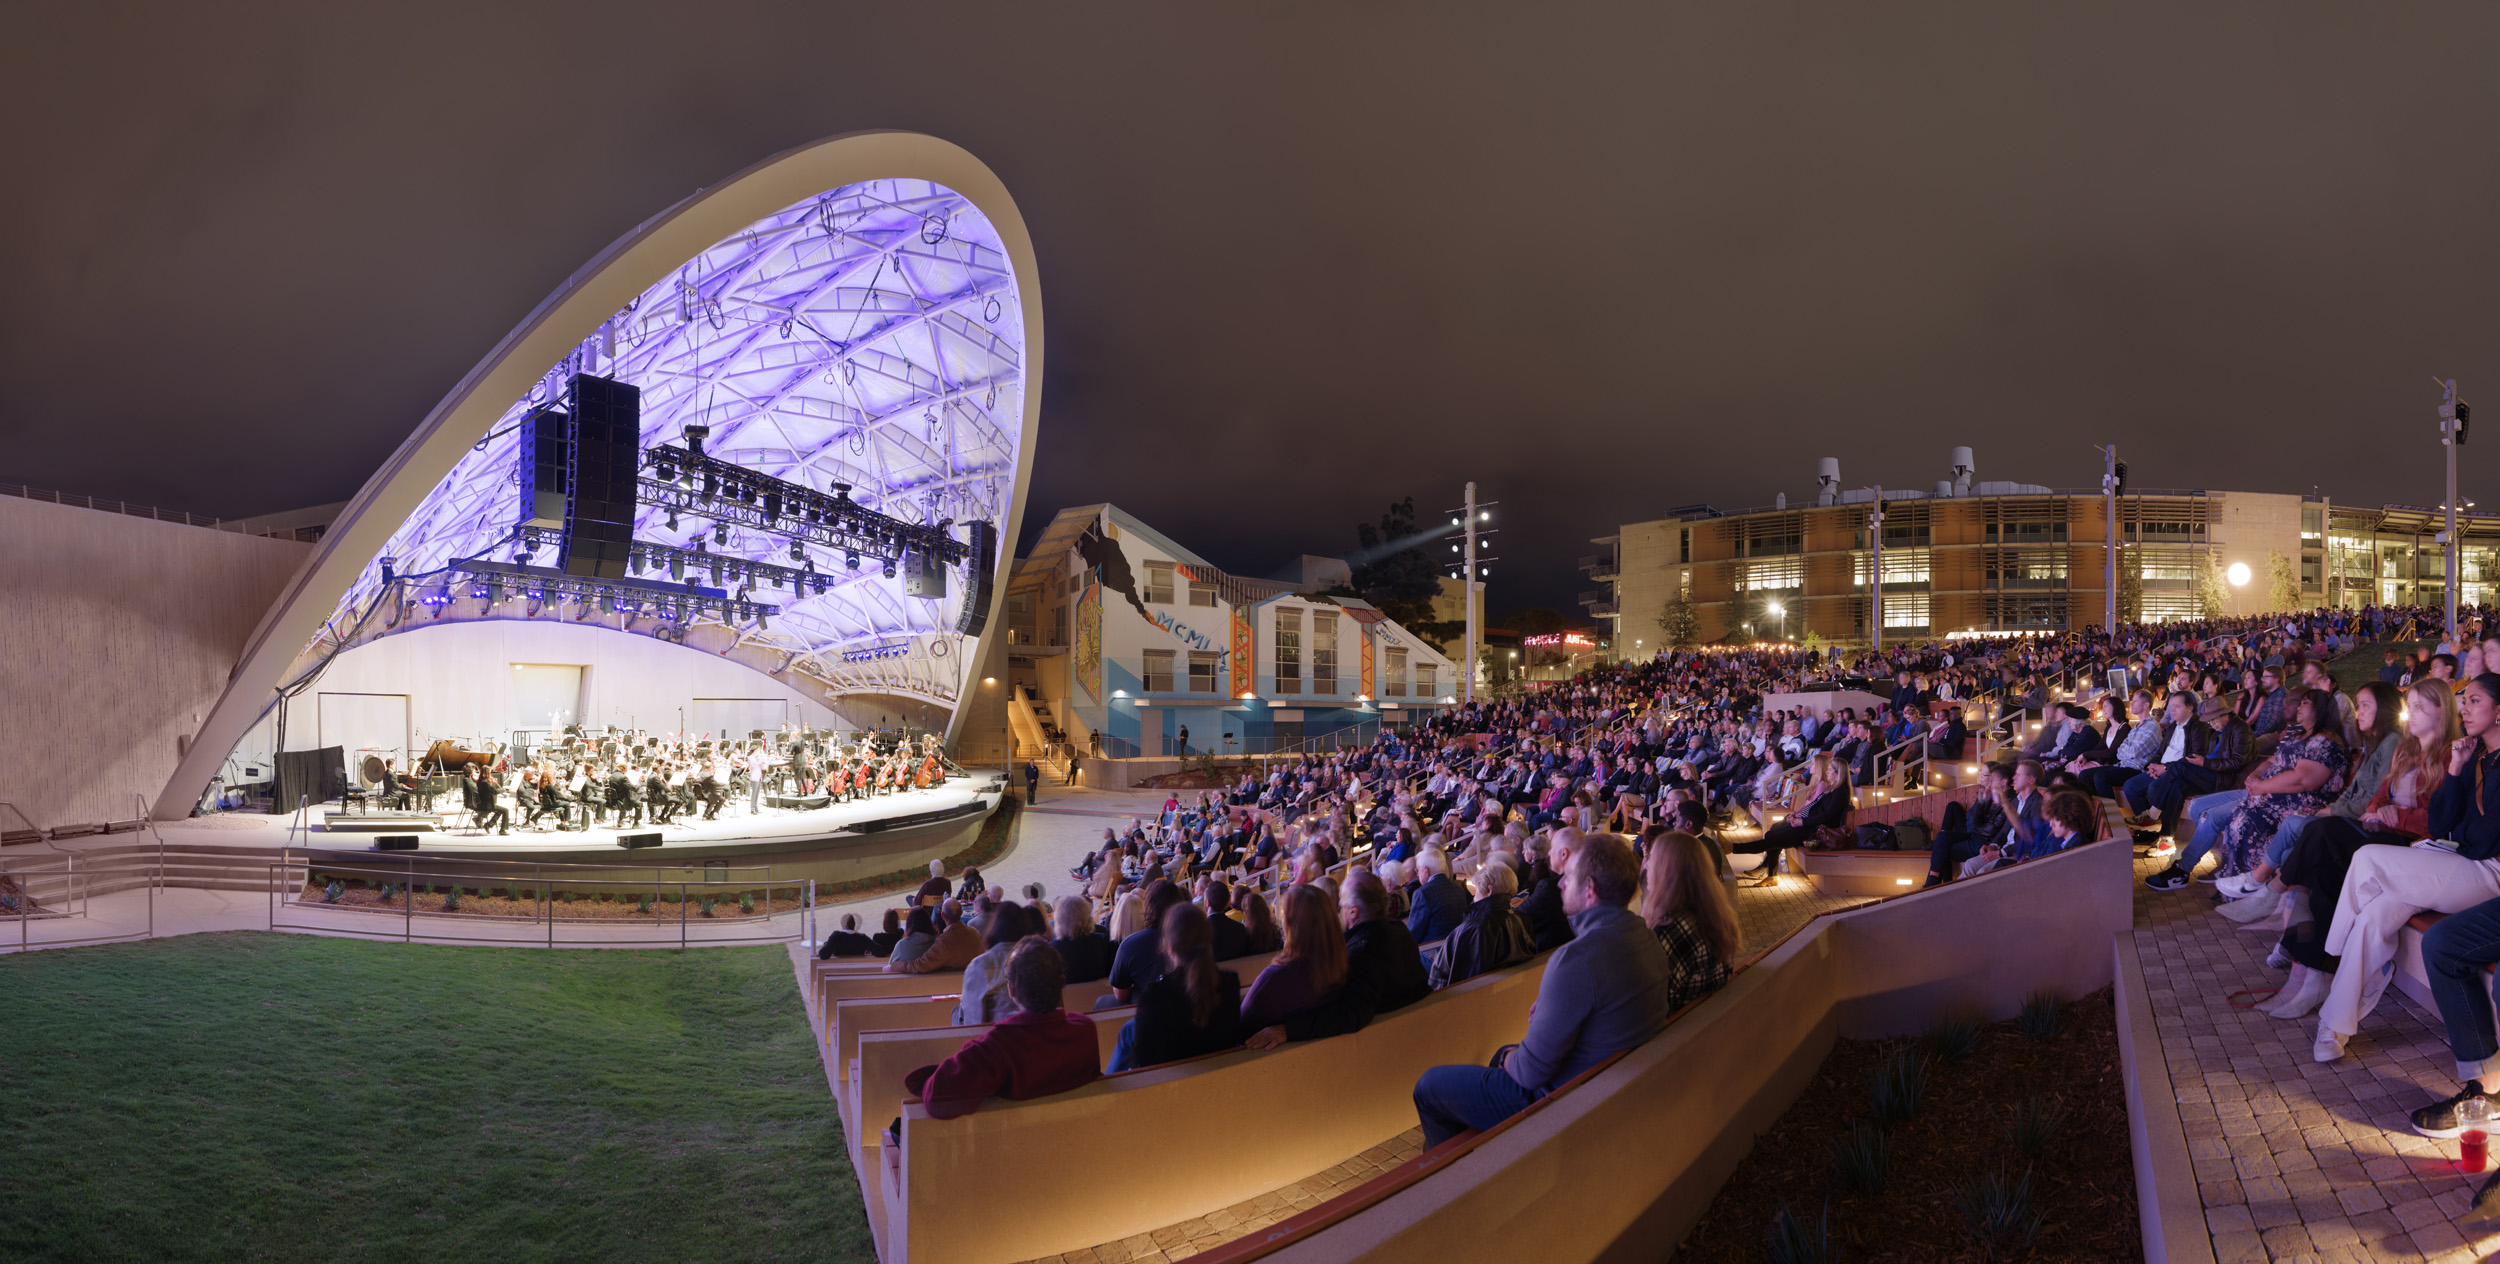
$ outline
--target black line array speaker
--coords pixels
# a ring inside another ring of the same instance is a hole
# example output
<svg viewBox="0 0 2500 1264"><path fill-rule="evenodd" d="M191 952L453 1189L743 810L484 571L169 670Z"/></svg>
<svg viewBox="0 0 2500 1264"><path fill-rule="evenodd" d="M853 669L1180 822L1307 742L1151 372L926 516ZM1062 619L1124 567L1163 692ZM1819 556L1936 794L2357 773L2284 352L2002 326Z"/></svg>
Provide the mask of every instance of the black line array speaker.
<svg viewBox="0 0 2500 1264"><path fill-rule="evenodd" d="M559 565L566 573L587 578L618 579L625 578L636 506L640 442L639 388L620 381L579 373L572 378L570 388L574 469L565 522L565 543Z"/></svg>
<svg viewBox="0 0 2500 1264"><path fill-rule="evenodd" d="M526 419L528 460L521 526L560 530L566 522L565 506L570 482L572 445L571 416L559 407L540 408Z"/></svg>
<svg viewBox="0 0 2500 1264"><path fill-rule="evenodd" d="M991 604L993 577L998 541L996 526L985 520L976 519L969 524L970 547L963 605L956 624L957 632L978 637L985 628Z"/></svg>
<svg viewBox="0 0 2500 1264"><path fill-rule="evenodd" d="M662 835L656 831L647 833L620 834L617 840L620 847L626 849L636 849L662 846Z"/></svg>
<svg viewBox="0 0 2500 1264"><path fill-rule="evenodd" d="M375 851L414 851L419 849L419 838L415 835L381 835L376 838L374 845Z"/></svg>

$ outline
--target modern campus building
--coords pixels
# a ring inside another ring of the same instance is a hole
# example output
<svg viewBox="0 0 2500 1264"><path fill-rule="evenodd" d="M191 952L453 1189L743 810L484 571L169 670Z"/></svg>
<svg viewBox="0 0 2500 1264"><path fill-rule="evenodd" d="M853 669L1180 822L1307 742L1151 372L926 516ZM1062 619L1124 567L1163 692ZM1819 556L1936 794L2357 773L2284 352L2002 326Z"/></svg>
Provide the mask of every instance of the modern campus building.
<svg viewBox="0 0 2500 1264"><path fill-rule="evenodd" d="M1660 621L1671 599L1690 603L1699 643L1816 636L1827 642L1862 643L1870 638L1867 586L1876 553L1868 536L1874 489L1841 489L1837 459L1823 459L1815 493L1801 503L1729 511L1693 504L1596 539L1603 551L1583 559L1583 569L1602 586L1581 594L1584 606L1609 627L1618 656L1643 657L1666 644ZM1885 640L1920 640L1960 633L2069 630L2103 621L2107 569L2108 503L2101 491L1977 479L1969 448L1955 449L1946 477L1914 490L1883 484L1882 605ZM2394 512L2347 510L2303 494L2127 487L2116 499L2122 566L2135 568L2141 588L2121 592L2144 620L2195 618L2217 594L2223 613L2253 613L2270 607L2275 558L2291 571L2303 606L2320 602L2328 551L2321 531L2331 507L2338 525L2352 521L2355 542L2338 564L2410 565L2419 535L2380 538L2382 521L2415 526Z"/></svg>
<svg viewBox="0 0 2500 1264"><path fill-rule="evenodd" d="M1324 594L1346 582L1345 565L1336 559L1303 557L1274 580L1232 576L1114 505L1092 505L1061 510L1017 564L1007 584L1005 642L994 648L982 698L965 724L967 744L986 731L1009 733L1024 750L1045 745L1044 719L1081 753L1112 758L1260 754L1316 739L1363 736L1457 702L1460 669L1440 651L1361 599Z"/></svg>

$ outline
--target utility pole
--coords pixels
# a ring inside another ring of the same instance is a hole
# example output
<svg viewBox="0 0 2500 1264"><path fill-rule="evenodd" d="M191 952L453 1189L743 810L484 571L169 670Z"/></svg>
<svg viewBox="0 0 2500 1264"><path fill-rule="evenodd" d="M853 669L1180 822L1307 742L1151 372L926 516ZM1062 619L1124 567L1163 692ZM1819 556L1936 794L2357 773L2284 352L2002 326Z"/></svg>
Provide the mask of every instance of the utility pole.
<svg viewBox="0 0 2500 1264"><path fill-rule="evenodd" d="M1884 501L1880 484L1871 488L1873 495L1868 521L1871 552L1871 571L1869 583L1869 616L1871 647L1876 653L1883 649L1881 585L1883 581L1881 536L1884 517Z"/></svg>
<svg viewBox="0 0 2500 1264"><path fill-rule="evenodd" d="M2458 599L2462 577L2460 540L2458 522L2457 447L2466 441L2470 409L2461 398L2456 378L2442 381L2443 397L2438 412L2446 465L2444 506L2445 528L2441 535L2445 568L2443 588L2446 632L2451 645L2459 632Z"/></svg>
<svg viewBox="0 0 2500 1264"><path fill-rule="evenodd" d="M2116 497L2123 484L2124 467L2116 458L2113 444L2098 448L2105 456L2105 470L2103 478L2106 517L2105 566L2105 611L2103 629L2106 636L2115 637L2118 623L2119 579L2119 529Z"/></svg>
<svg viewBox="0 0 2500 1264"><path fill-rule="evenodd" d="M1466 626L1464 652L1462 702L1473 703L1478 661L1478 596L1484 586L1477 573L1476 549L1478 514L1475 481L1468 481L1465 486L1464 507L1465 526L1463 599Z"/></svg>

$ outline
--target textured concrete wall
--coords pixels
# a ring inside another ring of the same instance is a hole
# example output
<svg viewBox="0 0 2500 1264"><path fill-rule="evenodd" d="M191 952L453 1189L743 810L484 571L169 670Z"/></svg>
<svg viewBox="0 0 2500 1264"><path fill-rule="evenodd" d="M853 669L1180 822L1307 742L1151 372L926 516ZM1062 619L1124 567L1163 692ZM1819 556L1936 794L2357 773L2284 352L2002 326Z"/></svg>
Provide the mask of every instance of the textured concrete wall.
<svg viewBox="0 0 2500 1264"><path fill-rule="evenodd" d="M0 496L0 795L40 826L82 824L137 816L134 797L159 794L202 715L215 702L251 633L309 552L310 545Z"/></svg>

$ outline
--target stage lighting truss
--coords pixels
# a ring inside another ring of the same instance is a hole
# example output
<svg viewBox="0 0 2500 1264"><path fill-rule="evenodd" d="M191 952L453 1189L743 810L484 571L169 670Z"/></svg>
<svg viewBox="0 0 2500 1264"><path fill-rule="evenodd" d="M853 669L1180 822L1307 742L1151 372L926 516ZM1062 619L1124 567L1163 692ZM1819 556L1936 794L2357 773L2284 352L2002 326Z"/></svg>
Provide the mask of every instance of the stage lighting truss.
<svg viewBox="0 0 2500 1264"><path fill-rule="evenodd" d="M763 627L781 608L752 598L751 587L734 594L725 588L632 579L598 579L572 575L552 568L510 564L486 558L454 559L449 568L459 579L422 589L420 600L437 606L460 595L493 603L507 594L537 602L579 602L610 613L645 614L683 622L708 614L727 623L752 623Z"/></svg>
<svg viewBox="0 0 2500 1264"><path fill-rule="evenodd" d="M869 509L850 498L848 485L836 484L830 493L724 462L702 451L702 427L688 427L686 446L662 444L645 449L640 490L643 503L670 513L701 517L721 526L733 526L896 564L908 553L924 554L955 565L969 558L969 547L949 534L950 520L918 525Z"/></svg>
<svg viewBox="0 0 2500 1264"><path fill-rule="evenodd" d="M912 647L907 643L891 643L878 645L857 647L843 651L839 657L846 663L863 663L903 657L910 653Z"/></svg>

